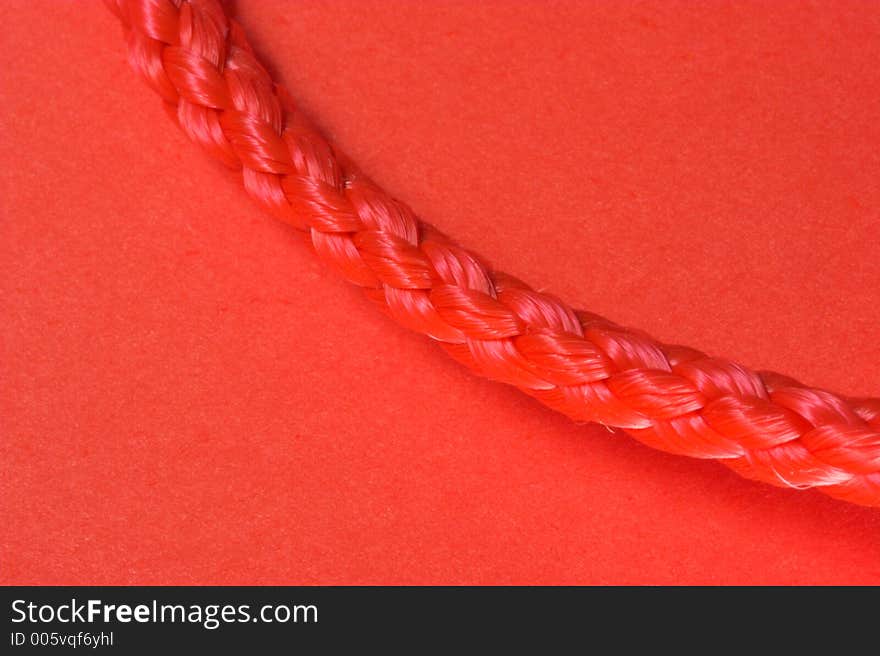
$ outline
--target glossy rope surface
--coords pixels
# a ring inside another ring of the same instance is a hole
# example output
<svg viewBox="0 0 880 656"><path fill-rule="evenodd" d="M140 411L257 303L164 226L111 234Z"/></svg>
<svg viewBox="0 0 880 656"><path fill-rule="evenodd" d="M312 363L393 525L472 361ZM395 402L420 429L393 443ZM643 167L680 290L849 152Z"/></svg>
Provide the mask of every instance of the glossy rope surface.
<svg viewBox="0 0 880 656"><path fill-rule="evenodd" d="M240 27L228 18L218 0L106 0L126 28L130 64L161 96L185 133L212 156L241 172L243 185L252 198L278 218L307 233L317 254L381 305L396 321L439 342L454 358L482 376L511 384L573 418L621 428L646 444L665 451L700 458L716 458L745 477L785 487L815 487L832 496L863 505L880 506L880 399L852 399L813 389L779 374L752 371L731 361L711 357L691 348L661 344L640 332L576 309L503 273L489 269L477 256L454 243L364 176L308 123L255 57Z"/></svg>

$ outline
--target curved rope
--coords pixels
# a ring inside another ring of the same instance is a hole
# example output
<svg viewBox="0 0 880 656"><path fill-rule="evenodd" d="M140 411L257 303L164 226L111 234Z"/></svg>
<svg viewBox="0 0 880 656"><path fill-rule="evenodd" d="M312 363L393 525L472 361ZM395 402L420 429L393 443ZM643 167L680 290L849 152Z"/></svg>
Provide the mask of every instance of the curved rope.
<svg viewBox="0 0 880 656"><path fill-rule="evenodd" d="M777 373L754 372L732 361L710 357L692 348L662 344L639 331L622 327L592 313L576 310L550 295L535 291L511 276L489 269L480 259L417 218L408 206L390 197L349 163L311 126L257 60L240 27L228 18L217 0L105 0L127 29L130 64L164 100L184 131L209 154L241 172L244 187L254 200L280 219L307 233L317 254L386 309L396 321L439 342L451 356L482 376L511 384L572 418L621 428L651 447L692 457L718 459L743 476L783 487L816 488L834 497L863 505L880 506L880 399L850 399L808 387Z"/></svg>

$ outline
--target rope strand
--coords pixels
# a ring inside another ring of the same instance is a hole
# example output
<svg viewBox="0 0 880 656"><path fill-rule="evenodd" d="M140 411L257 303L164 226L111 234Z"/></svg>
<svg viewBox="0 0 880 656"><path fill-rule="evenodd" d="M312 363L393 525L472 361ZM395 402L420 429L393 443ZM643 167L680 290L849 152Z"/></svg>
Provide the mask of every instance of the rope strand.
<svg viewBox="0 0 880 656"><path fill-rule="evenodd" d="M306 233L318 255L385 308L396 321L439 342L451 356L480 375L511 384L571 418L621 428L645 444L671 453L719 460L742 476L783 487L816 488L834 497L863 505L880 506L880 399L850 399L808 387L780 374L752 371L736 363L706 355L688 347L661 344L644 334L575 308L504 273L491 270L480 259L416 217L408 206L390 197L354 167L311 126L257 60L240 27L227 17L218 0L105 0L127 29L130 66L160 95L186 134L215 158L240 171L245 189L256 202L281 220Z"/></svg>

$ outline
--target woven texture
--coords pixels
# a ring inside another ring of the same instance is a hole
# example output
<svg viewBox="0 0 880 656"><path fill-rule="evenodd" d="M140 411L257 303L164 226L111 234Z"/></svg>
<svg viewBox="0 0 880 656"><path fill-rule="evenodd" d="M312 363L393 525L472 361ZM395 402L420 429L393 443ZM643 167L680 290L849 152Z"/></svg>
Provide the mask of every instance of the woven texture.
<svg viewBox="0 0 880 656"><path fill-rule="evenodd" d="M321 137L257 61L242 32L217 2L123 1L109 4L128 28L129 62L163 98L183 130L212 156L241 172L245 189L261 205L282 220L307 233L316 253L383 307L400 323L439 342L453 357L481 375L513 385L572 418L622 428L647 445L676 454L717 459L744 476L780 486L815 487L832 496L865 505L880 506L880 400L851 399L801 385L791 378L768 372L759 373L686 347L665 345L636 330L622 327L591 313L574 309L549 294L537 292L513 277L491 270L477 257L417 218L410 208L386 194Z"/></svg>
<svg viewBox="0 0 880 656"><path fill-rule="evenodd" d="M720 583L875 583L880 581L880 512L821 494L748 481L716 462L667 454L600 424L573 421L507 384L491 383L439 352L436 342L401 327L316 256L300 233L262 211L242 189L240 173L204 155L168 117L163 104L127 63L123 27L103 2L16 1L2 38L4 108L0 215L0 449L4 511L0 581L19 584ZM880 244L873 236L880 206L880 39L880 7L855 0L815 2L539 1L241 0L226 4L275 80L285 84L304 113L385 189L501 270L624 325L748 365L796 375L804 383L857 396L878 396Z"/></svg>

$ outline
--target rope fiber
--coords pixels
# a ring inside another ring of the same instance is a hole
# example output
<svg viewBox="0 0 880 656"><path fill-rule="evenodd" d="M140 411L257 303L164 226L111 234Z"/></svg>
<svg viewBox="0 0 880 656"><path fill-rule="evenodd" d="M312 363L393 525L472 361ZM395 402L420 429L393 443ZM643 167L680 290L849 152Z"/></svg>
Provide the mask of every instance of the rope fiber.
<svg viewBox="0 0 880 656"><path fill-rule="evenodd" d="M815 488L833 497L868 506L880 506L880 399L851 399L805 386L781 374L752 371L731 361L708 356L692 348L662 344L641 332L577 309L489 266L418 218L409 207L383 192L320 135L258 62L239 25L229 18L218 0L104 0L125 26L130 64L162 98L185 133L213 157L241 172L243 185L253 199L276 217L306 233L317 255L383 307L398 322L437 341L452 357L484 377L508 383L572 418L620 428L655 449L693 457L717 459L744 477L784 487Z"/></svg>

